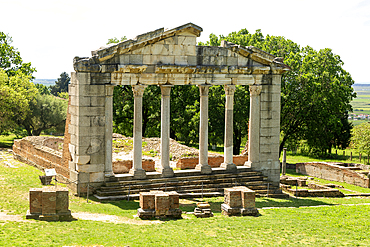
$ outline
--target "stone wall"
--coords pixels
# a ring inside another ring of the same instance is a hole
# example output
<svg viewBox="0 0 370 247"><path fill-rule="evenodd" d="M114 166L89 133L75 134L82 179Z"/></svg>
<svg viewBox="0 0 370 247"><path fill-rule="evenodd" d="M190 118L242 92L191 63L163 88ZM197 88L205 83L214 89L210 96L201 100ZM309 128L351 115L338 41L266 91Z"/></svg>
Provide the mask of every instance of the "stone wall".
<svg viewBox="0 0 370 247"><path fill-rule="evenodd" d="M362 174L357 173L354 171L352 171L350 167L345 167L331 163L321 162L312 162L308 163L296 163L296 172L302 174L324 179L332 181L344 182L350 184L362 187L369 188L369 178Z"/></svg>
<svg viewBox="0 0 370 247"><path fill-rule="evenodd" d="M128 173L130 169L131 169L133 165L133 161L131 160L118 160L112 162L112 166L114 174L119 174ZM142 159L142 168L147 172L154 172L155 170L155 161L151 159Z"/></svg>
<svg viewBox="0 0 370 247"><path fill-rule="evenodd" d="M14 158L22 162L26 163L35 167L41 170L54 168L58 175L58 179L64 180L68 180L69 176L69 168L62 165L62 155L61 151L58 151L46 146L42 146L42 143L46 140L51 143L53 143L57 141L61 142L64 140L60 138L54 139L56 138L40 137L36 137L30 136L22 139L16 140L14 142L13 148Z"/></svg>
<svg viewBox="0 0 370 247"><path fill-rule="evenodd" d="M197 157L183 157L177 160L176 167L182 169L194 169L199 162L199 158ZM219 167L224 161L224 157L222 156L209 156L208 159L208 163L212 168ZM245 162L249 160L247 155L235 155L237 156L233 156L233 163L238 166L244 165Z"/></svg>

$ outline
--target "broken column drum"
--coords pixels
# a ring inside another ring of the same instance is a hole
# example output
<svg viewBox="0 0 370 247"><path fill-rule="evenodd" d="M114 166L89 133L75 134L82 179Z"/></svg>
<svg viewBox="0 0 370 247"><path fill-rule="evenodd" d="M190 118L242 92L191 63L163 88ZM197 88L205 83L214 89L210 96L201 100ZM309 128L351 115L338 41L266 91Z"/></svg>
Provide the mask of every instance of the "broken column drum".
<svg viewBox="0 0 370 247"><path fill-rule="evenodd" d="M197 85L200 91L200 154L197 169L205 174L213 173L208 163L208 89L213 85L224 85L226 94L225 125L225 159L222 167L230 171L235 170L232 160L233 95L237 86L250 86L251 93L250 140L249 151L252 155L247 165L263 173L276 186L279 182L279 159L278 155L280 123L280 88L281 74L290 69L272 55L254 47L243 47L223 40L220 47L197 46L196 38L200 36L202 28L191 23L182 26L168 30L160 29L140 35L133 39L114 44L92 51L92 57L86 58L74 57L74 71L71 75L71 82L69 86L70 102L69 112L71 120L68 130L71 137L69 148L71 159L69 163L70 179L76 181L75 190L81 190L89 184L98 187L113 175L111 158L112 146L112 103L113 87L119 85L129 85L133 88L135 104L134 125L134 164L130 173L134 179L146 179L146 174L141 165L141 155L142 121L141 117L142 95L147 85L161 85L162 96L161 113L161 171L163 178L175 175L169 165L169 107L171 85Z"/></svg>

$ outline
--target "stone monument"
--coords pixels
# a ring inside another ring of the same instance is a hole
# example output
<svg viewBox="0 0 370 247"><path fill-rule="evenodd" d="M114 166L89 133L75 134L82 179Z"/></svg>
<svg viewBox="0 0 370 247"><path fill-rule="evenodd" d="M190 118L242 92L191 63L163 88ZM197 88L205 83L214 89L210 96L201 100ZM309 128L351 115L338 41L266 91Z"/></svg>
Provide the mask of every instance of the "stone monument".
<svg viewBox="0 0 370 247"><path fill-rule="evenodd" d="M274 56L254 47L245 47L222 40L221 47L197 46L196 38L200 36L203 28L191 23L167 30L159 29L116 44L111 44L93 51L91 57L74 57L74 71L71 75L71 82L69 86L70 104L69 108L70 122L67 133L70 137L68 149L70 180L76 182L73 189L78 191L90 184L97 188L114 175L112 168L112 149L113 87L120 85L131 85L134 96L133 166L130 171L133 179L146 179L146 173L142 166L142 96L147 85L159 85L162 93L161 110L161 173L163 177L170 177L175 175L169 164L170 92L172 86L185 85L196 85L200 91L199 159L196 169L205 174L212 174L212 169L208 163L208 90L213 85L223 85L226 93L224 160L222 167L227 171L234 172L236 168L232 158L233 142L233 112L235 86L249 86L250 93L249 140L248 149L249 159L246 165L264 174L274 186L278 186L280 169L279 154L281 74L290 69Z"/></svg>

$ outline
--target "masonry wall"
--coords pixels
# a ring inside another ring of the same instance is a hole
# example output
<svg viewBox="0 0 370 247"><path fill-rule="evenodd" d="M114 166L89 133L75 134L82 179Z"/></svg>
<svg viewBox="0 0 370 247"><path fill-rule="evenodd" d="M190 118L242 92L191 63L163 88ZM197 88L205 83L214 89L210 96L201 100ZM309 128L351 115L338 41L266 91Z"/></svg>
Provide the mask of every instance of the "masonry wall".
<svg viewBox="0 0 370 247"><path fill-rule="evenodd" d="M13 149L14 157L15 159L33 166L41 170L48 169L55 169L58 175L58 179L66 181L69 179L69 168L62 165L62 154L61 152L46 146L37 143L33 143L31 139L35 137L25 137L25 138L14 141ZM41 137L37 139L42 139ZM61 140L63 139L57 138Z"/></svg>
<svg viewBox="0 0 370 247"><path fill-rule="evenodd" d="M70 136L70 142L67 146L71 156L71 161L69 161L70 177L72 181L78 181L81 192L86 188L89 183L97 186L101 185L104 181L105 153L105 122L106 82L104 74L92 73L85 73L81 72L77 73L71 72L71 83L69 87L70 103L69 112L71 119L69 126L68 133Z"/></svg>
<svg viewBox="0 0 370 247"><path fill-rule="evenodd" d="M194 169L199 162L199 157L184 157L177 160L176 167L182 169ZM219 167L224 161L224 157L222 156L209 156L208 159L208 163L212 168ZM245 162L249 160L247 155L235 155L237 156L233 156L233 163L238 166L244 165Z"/></svg>
<svg viewBox="0 0 370 247"><path fill-rule="evenodd" d="M277 186L279 185L280 177L279 145L280 129L280 109L281 79L281 75L264 75L262 79L262 88L260 96L260 141L260 149L259 166L255 168L261 172L272 182Z"/></svg>
<svg viewBox="0 0 370 247"><path fill-rule="evenodd" d="M343 182L355 185L362 187L368 188L370 187L369 178L362 174L357 173L345 167L340 166L328 163L320 162L313 162L309 163L296 163L296 172L306 175L333 181Z"/></svg>

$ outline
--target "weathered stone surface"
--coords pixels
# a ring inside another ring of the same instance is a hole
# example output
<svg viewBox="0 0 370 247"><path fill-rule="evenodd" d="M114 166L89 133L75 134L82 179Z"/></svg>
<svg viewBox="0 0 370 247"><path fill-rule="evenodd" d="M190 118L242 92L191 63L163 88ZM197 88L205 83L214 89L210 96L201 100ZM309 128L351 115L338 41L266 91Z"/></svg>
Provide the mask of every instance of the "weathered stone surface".
<svg viewBox="0 0 370 247"><path fill-rule="evenodd" d="M258 215L258 211L255 207L255 192L243 186L239 186L231 188L224 188L224 202L221 206L222 213L229 216L240 215L245 216L249 215L250 216L254 216Z"/></svg>
<svg viewBox="0 0 370 247"><path fill-rule="evenodd" d="M32 214L41 214L42 212L42 189L40 188L33 188L29 190L29 198L30 208L29 212Z"/></svg>
<svg viewBox="0 0 370 247"><path fill-rule="evenodd" d="M179 208L179 197L178 193L173 191L169 192L157 191L152 191L148 192L140 192L140 207L138 210L138 216L143 219L147 219L155 217L164 217L181 218L182 211Z"/></svg>

